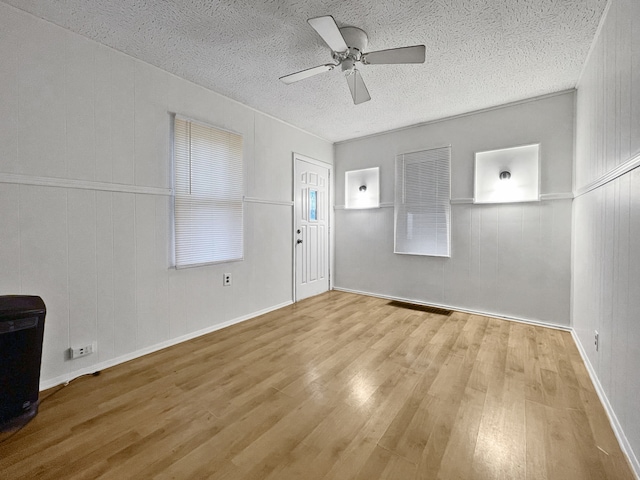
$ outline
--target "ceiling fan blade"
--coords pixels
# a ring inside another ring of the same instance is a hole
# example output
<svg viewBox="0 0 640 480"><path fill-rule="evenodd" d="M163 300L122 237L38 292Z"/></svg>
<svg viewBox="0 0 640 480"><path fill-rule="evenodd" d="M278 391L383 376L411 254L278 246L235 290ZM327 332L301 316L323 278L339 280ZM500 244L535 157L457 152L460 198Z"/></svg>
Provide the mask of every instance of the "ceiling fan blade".
<svg viewBox="0 0 640 480"><path fill-rule="evenodd" d="M348 47L333 17L329 15L327 16L316 17L307 20L311 27L315 29L320 36L330 48L333 52L342 52L347 51Z"/></svg>
<svg viewBox="0 0 640 480"><path fill-rule="evenodd" d="M286 84L290 84L310 77L318 74L326 72L331 70L336 66L333 64L327 64L314 67L281 77L279 79Z"/></svg>
<svg viewBox="0 0 640 480"><path fill-rule="evenodd" d="M425 45L416 45L414 46L404 47L370 52L362 55L362 63L367 64L399 64L424 63L425 59Z"/></svg>
<svg viewBox="0 0 640 480"><path fill-rule="evenodd" d="M353 98L354 104L358 105L367 101L371 99L370 95L360 73L356 68L352 72L345 76Z"/></svg>

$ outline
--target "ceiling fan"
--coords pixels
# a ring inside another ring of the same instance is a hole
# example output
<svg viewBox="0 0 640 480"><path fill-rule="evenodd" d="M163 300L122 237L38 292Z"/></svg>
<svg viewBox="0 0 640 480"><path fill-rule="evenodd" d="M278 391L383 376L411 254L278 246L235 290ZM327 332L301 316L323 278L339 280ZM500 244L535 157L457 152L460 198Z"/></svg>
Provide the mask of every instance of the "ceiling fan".
<svg viewBox="0 0 640 480"><path fill-rule="evenodd" d="M280 77L285 84L290 84L318 74L332 70L337 66L341 66L342 71L345 75L353 100L356 105L367 101L371 98L360 72L356 67L357 63L361 63L365 65L382 64L401 64L424 63L425 59L425 45L418 45L377 51L365 53L368 41L367 33L356 27L348 26L339 28L333 17L328 15L308 19L308 22L316 31L332 51L332 56L335 62L318 66Z"/></svg>

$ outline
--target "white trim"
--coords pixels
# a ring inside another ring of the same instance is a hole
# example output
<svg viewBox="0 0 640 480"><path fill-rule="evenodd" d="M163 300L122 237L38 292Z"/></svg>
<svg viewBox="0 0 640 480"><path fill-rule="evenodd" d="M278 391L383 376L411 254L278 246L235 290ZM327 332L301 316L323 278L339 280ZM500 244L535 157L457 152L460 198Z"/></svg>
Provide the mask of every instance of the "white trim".
<svg viewBox="0 0 640 480"><path fill-rule="evenodd" d="M474 204L479 206L488 205L503 205L514 204L535 203L539 203L541 199L538 195L538 199L532 200L520 200L490 201L486 201L476 202L474 199Z"/></svg>
<svg viewBox="0 0 640 480"><path fill-rule="evenodd" d="M569 199L573 199L574 197L573 193L556 193L540 194L540 201L560 200ZM474 198L453 198L449 200L451 205L474 204ZM386 202L384 203L380 203L379 208L387 208L394 207L394 203ZM333 210L347 210L344 205L335 205ZM520 203L533 203L536 201L528 201L526 202L517 202ZM476 205L484 205L488 203L478 204ZM356 209L359 210L368 210L366 209ZM503 203L511 203L509 202L500 202ZM353 208L348 210L354 210Z"/></svg>
<svg viewBox="0 0 640 480"><path fill-rule="evenodd" d="M192 268L197 268L205 266L219 265L223 264L239 262L244 261L244 252L242 257L225 260L213 261L194 264L181 265L179 266L174 264L169 267L170 269L180 270Z"/></svg>
<svg viewBox="0 0 640 480"><path fill-rule="evenodd" d="M627 457L629 463L637 479L640 479L640 463L635 455L633 450L622 428L604 390L580 340L574 329L571 329L572 336L587 370L600 400L609 418L610 423L615 435L622 450Z"/></svg>
<svg viewBox="0 0 640 480"><path fill-rule="evenodd" d="M531 200L519 202L488 202L476 203L473 198L453 198L449 201L451 205L469 204L484 205L490 204L509 203L535 203L537 200ZM567 193L547 193L539 195L539 201L561 200L568 199L573 199L574 197L573 193L569 192Z"/></svg>
<svg viewBox="0 0 640 480"><path fill-rule="evenodd" d="M539 199L540 197L540 201L556 200L573 199L574 197L573 193L569 192L567 193L550 193L540 194Z"/></svg>
<svg viewBox="0 0 640 480"><path fill-rule="evenodd" d="M334 206L334 210L345 210L356 211L371 210L375 210L383 207L381 205L370 207L347 208L345 205L337 205L339 206Z"/></svg>
<svg viewBox="0 0 640 480"><path fill-rule="evenodd" d="M400 252L394 251L393 253L397 255L407 255L422 256L438 258L451 258L450 254L446 255L438 254L428 254L417 252ZM428 305L431 306L435 306L433 305Z"/></svg>
<svg viewBox="0 0 640 480"><path fill-rule="evenodd" d="M317 160L313 158L294 152L293 153L293 157L315 165L319 166L323 168L327 168L332 171L334 165L330 163L325 161Z"/></svg>
<svg viewBox="0 0 640 480"><path fill-rule="evenodd" d="M398 301L420 305L450 310L477 315L487 316L499 319L532 325L539 326L570 332L572 327L563 325L550 323L536 320L517 317L507 316L490 312L486 312L461 308L456 306L426 302L402 297L391 296L377 293L373 293L333 286L333 290L385 299Z"/></svg>
<svg viewBox="0 0 640 480"><path fill-rule="evenodd" d="M120 364L181 343L225 328L251 319L279 309L291 305L293 301L289 301L255 312L218 324L147 347L135 351L94 365L70 372L66 374L40 382L40 389L41 391L64 383L82 375L88 374L115 366Z"/></svg>
<svg viewBox="0 0 640 480"><path fill-rule="evenodd" d="M142 186L84 180L80 180L50 177L33 176L7 173L0 173L0 183L40 186L48 187L77 189L97 191L104 191L122 193L145 194L163 196L172 196L172 188L166 188Z"/></svg>
<svg viewBox="0 0 640 480"><path fill-rule="evenodd" d="M382 202L377 206L379 207L356 208L348 208L347 209L345 205L339 205L333 206L334 210L345 210L356 211L361 210L359 211L366 210L375 210L381 208L392 208L394 207L394 203L390 202Z"/></svg>
<svg viewBox="0 0 640 480"><path fill-rule="evenodd" d="M612 170L590 183L580 188L575 192L574 197L575 198L579 197L616 179L636 168L640 167L640 154L635 155L637 156L631 158Z"/></svg>
<svg viewBox="0 0 640 480"><path fill-rule="evenodd" d="M425 126L437 123L444 122L483 113L528 103L546 99L570 93L575 93L576 88L571 88L565 90L529 98L504 104L486 108L451 116L427 121L393 129L340 141L334 142L334 146L352 142L358 141L388 134Z"/></svg>
<svg viewBox="0 0 640 480"><path fill-rule="evenodd" d="M293 201L284 201L265 199L253 197L248 197L244 196L242 200L246 203L266 204L273 205L287 206L291 207L295 205Z"/></svg>

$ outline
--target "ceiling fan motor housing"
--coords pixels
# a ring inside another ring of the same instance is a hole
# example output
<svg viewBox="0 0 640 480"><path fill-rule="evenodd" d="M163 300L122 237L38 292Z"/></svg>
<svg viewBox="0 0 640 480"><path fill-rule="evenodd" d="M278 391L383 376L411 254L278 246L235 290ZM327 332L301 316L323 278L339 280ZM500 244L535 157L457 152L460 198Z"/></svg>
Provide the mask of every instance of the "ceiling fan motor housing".
<svg viewBox="0 0 640 480"><path fill-rule="evenodd" d="M362 30L356 27L348 26L339 29L347 45L351 49L357 49L361 53L365 51L368 44L368 37L366 33Z"/></svg>

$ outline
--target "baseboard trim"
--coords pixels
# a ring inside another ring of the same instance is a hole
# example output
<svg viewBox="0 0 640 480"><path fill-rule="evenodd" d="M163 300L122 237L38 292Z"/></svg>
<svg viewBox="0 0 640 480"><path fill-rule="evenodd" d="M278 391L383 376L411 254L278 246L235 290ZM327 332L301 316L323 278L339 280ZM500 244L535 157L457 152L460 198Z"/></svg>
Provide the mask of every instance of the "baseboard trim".
<svg viewBox="0 0 640 480"><path fill-rule="evenodd" d="M80 376L109 368L117 365L149 354L172 346L225 328L251 319L293 304L292 300L283 303L215 325L193 332L123 355L77 370L49 379L40 382L40 391L60 385Z"/></svg>
<svg viewBox="0 0 640 480"><path fill-rule="evenodd" d="M405 298L350 289L334 286L334 290L374 297L404 302L450 310L477 315L482 315L515 322L544 327L571 332L571 327L542 321L508 316L492 312L477 311L446 304L430 303L419 300Z"/></svg>
<svg viewBox="0 0 640 480"><path fill-rule="evenodd" d="M603 388L581 342L575 330L571 329L572 336L588 372L600 400L609 418L610 423L623 452L627 457L630 466L637 479L640 480L640 464L631 447Z"/></svg>

